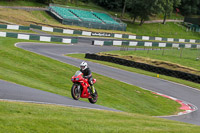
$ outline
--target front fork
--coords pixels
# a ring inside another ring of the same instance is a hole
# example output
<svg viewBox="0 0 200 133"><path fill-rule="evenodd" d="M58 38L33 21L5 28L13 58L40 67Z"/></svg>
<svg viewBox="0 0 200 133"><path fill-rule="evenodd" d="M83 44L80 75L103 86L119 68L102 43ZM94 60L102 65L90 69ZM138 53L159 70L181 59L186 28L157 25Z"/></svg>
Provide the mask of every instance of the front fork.
<svg viewBox="0 0 200 133"><path fill-rule="evenodd" d="M77 91L80 95L81 93L81 89L80 84L76 84L77 88Z"/></svg>
<svg viewBox="0 0 200 133"><path fill-rule="evenodd" d="M81 86L80 88L81 85L76 83L75 82L73 86L76 86L74 87L78 89L75 89L76 92L74 93L82 95L81 94Z"/></svg>

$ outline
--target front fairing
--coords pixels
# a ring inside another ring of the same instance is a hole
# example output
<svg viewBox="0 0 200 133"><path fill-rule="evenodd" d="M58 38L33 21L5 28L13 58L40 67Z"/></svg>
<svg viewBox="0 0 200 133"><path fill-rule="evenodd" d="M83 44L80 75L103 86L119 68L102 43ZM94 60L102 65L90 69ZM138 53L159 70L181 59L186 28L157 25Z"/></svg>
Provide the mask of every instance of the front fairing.
<svg viewBox="0 0 200 133"><path fill-rule="evenodd" d="M74 82L79 82L83 80L83 75L81 71L77 71L73 77L72 75L71 81Z"/></svg>

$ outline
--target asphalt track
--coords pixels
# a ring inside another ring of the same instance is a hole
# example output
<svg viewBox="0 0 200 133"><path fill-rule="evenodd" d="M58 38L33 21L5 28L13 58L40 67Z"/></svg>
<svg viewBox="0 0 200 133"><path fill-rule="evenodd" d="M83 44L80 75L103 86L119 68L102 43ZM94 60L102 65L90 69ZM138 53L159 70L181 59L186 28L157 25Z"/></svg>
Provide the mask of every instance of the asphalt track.
<svg viewBox="0 0 200 133"><path fill-rule="evenodd" d="M80 101L76 101L71 98L66 97L51 93L35 89L12 83L10 83L6 81L0 80L0 99L4 100L15 101L28 102L32 103L47 104L55 104L65 106L77 107L82 108L96 109L101 110L118 111L118 110L113 109L98 105L94 104L91 104L87 102Z"/></svg>
<svg viewBox="0 0 200 133"><path fill-rule="evenodd" d="M189 87L171 82L160 79L147 76L118 69L99 64L90 62L88 63L93 72L130 84L138 86L143 88L177 98L178 99L185 101L194 105L198 108L200 108L199 95L200 97L200 91L194 88ZM104 51L119 50L119 47L97 46L93 46L90 39L80 39L79 42L81 42L80 44L72 45L43 44L41 43L20 43L16 44L17 47L54 59L69 64L73 65L78 67L82 60L76 59L70 57L64 56L64 54L73 53L88 53L86 52L94 53ZM112 109L101 106L79 101L72 100L71 98L68 98L54 94L22 86L0 80L0 99L6 99L28 101L32 101L49 103L62 104L62 105L80 107L87 108L104 109L108 110L117 111L117 110ZM179 116L174 116L162 117L164 118L193 124L200 125L200 111L198 110L191 113Z"/></svg>

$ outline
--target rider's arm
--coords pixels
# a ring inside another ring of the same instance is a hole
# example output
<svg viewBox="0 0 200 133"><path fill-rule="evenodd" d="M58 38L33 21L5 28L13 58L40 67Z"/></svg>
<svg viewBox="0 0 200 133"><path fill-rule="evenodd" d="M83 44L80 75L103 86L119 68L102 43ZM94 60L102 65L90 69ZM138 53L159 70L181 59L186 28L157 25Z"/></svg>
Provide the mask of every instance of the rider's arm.
<svg viewBox="0 0 200 133"><path fill-rule="evenodd" d="M92 76L91 70L89 69L88 68L87 76L83 76L88 79L89 78Z"/></svg>

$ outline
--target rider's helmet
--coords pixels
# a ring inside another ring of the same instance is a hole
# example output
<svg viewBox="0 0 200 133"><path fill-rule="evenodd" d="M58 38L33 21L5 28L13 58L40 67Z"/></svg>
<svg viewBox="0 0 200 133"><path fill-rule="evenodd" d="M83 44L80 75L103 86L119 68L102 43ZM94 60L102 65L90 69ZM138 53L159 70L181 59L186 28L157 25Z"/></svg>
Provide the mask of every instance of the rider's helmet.
<svg viewBox="0 0 200 133"><path fill-rule="evenodd" d="M80 65L81 70L85 70L87 68L87 64L84 60Z"/></svg>

